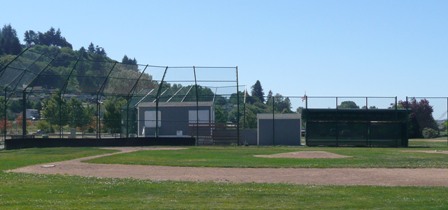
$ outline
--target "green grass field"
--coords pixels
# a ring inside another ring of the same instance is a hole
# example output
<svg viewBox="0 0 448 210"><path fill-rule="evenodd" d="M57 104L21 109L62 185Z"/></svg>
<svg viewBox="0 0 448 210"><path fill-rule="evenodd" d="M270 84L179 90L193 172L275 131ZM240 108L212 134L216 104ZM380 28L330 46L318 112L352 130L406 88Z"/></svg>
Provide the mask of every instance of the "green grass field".
<svg viewBox="0 0 448 210"><path fill-rule="evenodd" d="M354 148L334 147L330 148L326 147L258 147L254 146L244 147L190 147L184 150L179 150L141 151L100 158L88 161L92 163L121 164L155 165L178 166L207 167L228 167L277 168L281 167L298 168L344 168L348 167L353 168L448 168L447 154L433 154L418 152L420 150L448 150L446 143L442 142L419 142L412 142L411 148L364 148L360 147ZM350 156L350 158L332 159L318 159L262 158L254 157L254 155L284 153L298 151L325 151L341 155Z"/></svg>
<svg viewBox="0 0 448 210"><path fill-rule="evenodd" d="M241 184L216 183L176 182L158 182L129 179L116 179L51 175L41 175L6 173L5 170L16 168L27 165L40 164L111 152L94 148L50 148L46 149L29 149L5 151L0 151L0 209L7 209L444 209L448 209L447 187L388 187L366 186L318 186L275 184L257 184L253 183ZM214 158L207 150L212 150L219 158L231 156L239 157L257 154L270 154L280 152L303 150L315 150L328 151L348 155L352 154L358 156L366 152L364 159L375 158L388 154L389 160L393 162L395 158L402 159L401 155L391 155L402 150L448 150L446 143L432 142L412 142L412 148L318 148L296 147L256 147L250 148L223 147L209 148L195 147L188 150L174 151L156 151L159 155L170 152L205 151L197 157L190 157L197 154L178 154L177 159L188 157L192 159L199 158L203 155L202 159ZM415 160L443 163L439 158L447 159L448 155L439 154L423 156L419 153L404 153ZM142 159L153 159L150 152L145 156L140 152L136 152L126 159L138 160L134 155ZM110 160L117 162L123 161L123 155L114 155ZM217 159L211 163L207 163L202 166L219 164ZM231 160L221 165L230 165L235 160ZM416 163L413 167L427 167ZM315 167L324 167L321 162ZM247 152L237 152L238 148ZM227 156L221 153L232 153ZM255 167L266 167L261 164ZM107 159L100 159L96 161L104 161ZM228 167L238 167L234 165Z"/></svg>

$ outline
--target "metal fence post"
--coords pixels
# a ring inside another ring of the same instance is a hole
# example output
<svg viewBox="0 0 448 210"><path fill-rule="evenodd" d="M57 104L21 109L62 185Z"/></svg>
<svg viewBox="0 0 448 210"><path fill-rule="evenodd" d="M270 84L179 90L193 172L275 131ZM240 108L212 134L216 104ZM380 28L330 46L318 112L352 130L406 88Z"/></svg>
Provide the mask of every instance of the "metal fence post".
<svg viewBox="0 0 448 210"><path fill-rule="evenodd" d="M163 83L165 79L166 74L168 69L168 65L165 69L164 74L163 74L161 82L160 82L156 97L156 109L155 113L156 117L155 134L156 138L160 137L159 136L159 122L158 124L159 119L158 114L159 106L159 102L160 98L161 90L163 87Z"/></svg>
<svg viewBox="0 0 448 210"><path fill-rule="evenodd" d="M366 99L366 109L370 109L368 107L368 97L364 98Z"/></svg>
<svg viewBox="0 0 448 210"><path fill-rule="evenodd" d="M272 99L272 129L273 129L272 131L273 135L272 144L275 145L275 96L273 96Z"/></svg>
<svg viewBox="0 0 448 210"><path fill-rule="evenodd" d="M195 83L195 87L196 105L196 139L195 143L196 147L198 145L199 137L199 98L198 87L196 73L196 68L197 67L193 66L194 76Z"/></svg>
<svg viewBox="0 0 448 210"><path fill-rule="evenodd" d="M24 90L23 92L22 98L23 102L22 100L23 105L21 106L23 106L22 121L22 138L25 138L26 134L26 128L27 130L26 125L27 127L26 122L26 93Z"/></svg>
<svg viewBox="0 0 448 210"><path fill-rule="evenodd" d="M61 94L59 96L59 122L60 138L63 138L63 134L62 121L62 102L63 104L62 91Z"/></svg>
<svg viewBox="0 0 448 210"><path fill-rule="evenodd" d="M238 66L236 66L236 74L237 96L237 145L240 145L240 100L239 85Z"/></svg>
<svg viewBox="0 0 448 210"><path fill-rule="evenodd" d="M137 80L134 84L130 91L129 92L127 97L127 101L126 118L126 138L129 138L129 106L131 101L134 94L134 92L138 84L141 79L142 76L145 72L149 65L146 65L142 72L139 76ZM138 135L138 126L137 127L137 132ZM138 138L139 134L137 137Z"/></svg>
<svg viewBox="0 0 448 210"><path fill-rule="evenodd" d="M338 97L334 98L336 99L336 109L338 109Z"/></svg>
<svg viewBox="0 0 448 210"><path fill-rule="evenodd" d="M7 134L7 99L6 101L7 95L7 88L5 88L5 92L4 107L4 141L6 140Z"/></svg>

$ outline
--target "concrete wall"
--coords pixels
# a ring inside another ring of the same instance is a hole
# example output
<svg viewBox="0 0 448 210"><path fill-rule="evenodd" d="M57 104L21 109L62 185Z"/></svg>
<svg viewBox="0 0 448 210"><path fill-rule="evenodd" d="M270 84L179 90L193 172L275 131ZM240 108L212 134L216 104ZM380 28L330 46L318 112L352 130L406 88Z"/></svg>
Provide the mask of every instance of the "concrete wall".
<svg viewBox="0 0 448 210"><path fill-rule="evenodd" d="M191 137L162 137L156 138L148 137L146 138L125 138L103 139L66 139L54 138L38 139L34 138L16 139L7 139L5 142L5 149L37 148L56 147L122 147L133 146L131 147L140 146L191 146L195 145L196 139Z"/></svg>

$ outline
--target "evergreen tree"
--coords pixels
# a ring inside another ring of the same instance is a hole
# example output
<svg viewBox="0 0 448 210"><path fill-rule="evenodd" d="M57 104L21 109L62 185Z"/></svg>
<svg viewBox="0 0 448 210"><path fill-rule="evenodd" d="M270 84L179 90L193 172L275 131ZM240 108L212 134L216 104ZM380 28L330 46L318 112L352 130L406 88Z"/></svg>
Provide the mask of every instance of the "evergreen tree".
<svg viewBox="0 0 448 210"><path fill-rule="evenodd" d="M270 106L268 107L272 106L273 100L273 94L271 90L268 92L268 94L266 104Z"/></svg>
<svg viewBox="0 0 448 210"><path fill-rule="evenodd" d="M129 57L128 59L127 55L124 55L123 59L122 60L122 64L128 64L129 62Z"/></svg>
<svg viewBox="0 0 448 210"><path fill-rule="evenodd" d="M15 29L12 28L11 25L5 25L0 31L0 53L5 54L17 55L21 52L22 48L20 44L20 42L17 36Z"/></svg>
<svg viewBox="0 0 448 210"><path fill-rule="evenodd" d="M125 55L124 56L122 60L122 64L133 65L137 65L137 60L135 58L131 59L127 57L129 56Z"/></svg>
<svg viewBox="0 0 448 210"><path fill-rule="evenodd" d="M101 47L97 45L95 49L95 54L102 56L107 56L106 52L105 52L104 48Z"/></svg>
<svg viewBox="0 0 448 210"><path fill-rule="evenodd" d="M84 58L87 58L88 55L86 49L83 47L82 47L78 50L79 56L80 56Z"/></svg>
<svg viewBox="0 0 448 210"><path fill-rule="evenodd" d="M95 52L95 47L93 43L91 42L89 46L88 47L88 51L87 52L91 54L94 54Z"/></svg>
<svg viewBox="0 0 448 210"><path fill-rule="evenodd" d="M43 33L39 32L38 35L38 43L35 44L38 44L50 46L67 47L71 49L72 49L72 45L68 42L66 40L62 35L61 37L61 33L60 29L55 30L52 26L47 32Z"/></svg>
<svg viewBox="0 0 448 210"><path fill-rule="evenodd" d="M251 95L255 98L259 100L259 101L263 103L265 102L263 89L259 80L257 80L255 84L250 88L252 88Z"/></svg>

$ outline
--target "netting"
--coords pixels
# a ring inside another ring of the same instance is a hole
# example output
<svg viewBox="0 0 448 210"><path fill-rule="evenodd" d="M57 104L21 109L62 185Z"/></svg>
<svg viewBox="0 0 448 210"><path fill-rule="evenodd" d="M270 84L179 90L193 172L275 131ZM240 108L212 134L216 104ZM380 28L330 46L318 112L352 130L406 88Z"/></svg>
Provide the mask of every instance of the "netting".
<svg viewBox="0 0 448 210"><path fill-rule="evenodd" d="M215 109L224 110L227 114L239 108L239 102L229 100L234 96L239 94L237 67L178 67L132 64L124 64L94 53L78 52L56 47L34 46L27 49L2 67L0 74L0 86L3 91L1 116L3 137L23 137L27 135L64 138L92 138L131 137L167 135L211 136L210 129L214 129L216 121ZM162 116L154 115L156 119L146 118L150 111L144 108L153 107L159 112L165 107L170 107ZM230 116L221 116L220 122L239 126L239 120L229 121ZM183 110L185 106L189 108L180 114L166 118L167 114L177 109ZM209 111L209 116L205 122L201 117L204 103ZM178 131L184 129L182 133L162 133L166 126ZM152 124L156 123L155 129L142 132L144 124ZM208 124L207 129L200 129L203 124ZM190 113L195 112L195 117Z"/></svg>

